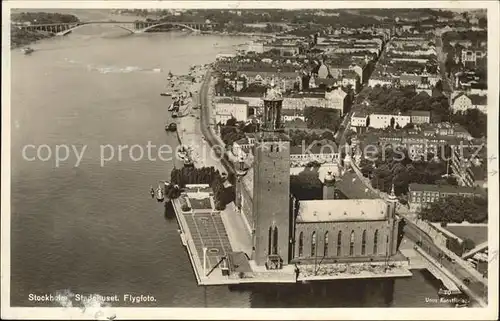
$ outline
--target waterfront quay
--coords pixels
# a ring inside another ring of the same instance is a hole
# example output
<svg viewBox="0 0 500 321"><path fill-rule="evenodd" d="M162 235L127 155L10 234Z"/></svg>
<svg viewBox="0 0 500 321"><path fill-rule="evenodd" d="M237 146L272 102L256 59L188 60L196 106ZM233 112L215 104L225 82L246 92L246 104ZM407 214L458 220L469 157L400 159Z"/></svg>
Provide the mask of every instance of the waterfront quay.
<svg viewBox="0 0 500 321"><path fill-rule="evenodd" d="M448 290L450 294L454 295L458 295L462 293L462 292L459 288L454 282L453 278L442 268L441 264L425 252L425 251L410 240L405 237L400 247L400 251L407 257L409 261L409 265L410 269L425 269L431 273L435 278L441 281L445 289Z"/></svg>
<svg viewBox="0 0 500 321"><path fill-rule="evenodd" d="M252 229L244 214L231 203L223 211L215 210L213 194L208 185L187 185L184 191L178 199L172 200L174 211L179 224L181 240L187 251L198 285L220 285L262 283L290 283L347 279L388 278L410 277L409 263L403 255L384 261L339 263L307 262L285 265L280 269L273 270L257 264L252 258ZM234 172L232 166L227 159L212 156L212 148L221 144L210 127L211 105L210 97L211 71L207 70L197 98L201 105L200 109L185 112L183 117L178 118L178 136L180 143L191 148L194 167L214 167L221 172ZM216 156L221 156L221 152L216 152Z"/></svg>

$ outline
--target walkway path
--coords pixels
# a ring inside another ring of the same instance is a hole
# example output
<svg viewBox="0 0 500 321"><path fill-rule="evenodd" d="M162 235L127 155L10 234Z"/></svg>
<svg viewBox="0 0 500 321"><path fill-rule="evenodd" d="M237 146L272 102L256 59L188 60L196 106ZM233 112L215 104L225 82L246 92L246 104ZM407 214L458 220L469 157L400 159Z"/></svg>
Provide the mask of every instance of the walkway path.
<svg viewBox="0 0 500 321"><path fill-rule="evenodd" d="M475 254L486 249L488 247L488 243L487 241L478 245L474 248L467 252L462 255L462 258L465 259L472 257Z"/></svg>

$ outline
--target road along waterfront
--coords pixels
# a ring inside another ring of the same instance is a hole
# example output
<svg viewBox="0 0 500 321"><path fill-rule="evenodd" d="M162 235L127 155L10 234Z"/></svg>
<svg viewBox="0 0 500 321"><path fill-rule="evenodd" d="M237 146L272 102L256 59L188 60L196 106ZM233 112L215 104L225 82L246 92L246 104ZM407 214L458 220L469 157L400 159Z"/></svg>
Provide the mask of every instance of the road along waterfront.
<svg viewBox="0 0 500 321"><path fill-rule="evenodd" d="M380 306L415 307L444 306L440 303L426 302L426 298L436 298L439 285L428 273L416 271L413 277L389 282L374 280L325 282L317 285L259 286L231 290L222 286L203 288L197 286L186 252L180 241L175 220L163 207L149 197L149 187L168 178L173 162L141 160L135 161L129 157L108 161L104 167L100 166L99 145L123 145L170 144L174 149L177 145L177 137L164 131L165 124L172 121L167 110L171 99L158 96L164 89L168 71L177 74L187 73L190 65L211 63L217 53L230 51L231 46L246 42L246 38L188 34L180 32L127 36L121 31L107 26L81 27L70 35L37 43L35 55L25 56L16 51L12 51L12 101L11 106L12 130L11 297L12 306L58 306L58 302L31 302L28 295L55 294L68 291L81 294L123 297L127 293L154 297L156 301L126 302L122 299L112 306L211 307L341 307ZM29 162L22 158L21 151L26 144L53 146L63 144L88 147L79 166L66 162L56 169L53 163L40 161Z"/></svg>

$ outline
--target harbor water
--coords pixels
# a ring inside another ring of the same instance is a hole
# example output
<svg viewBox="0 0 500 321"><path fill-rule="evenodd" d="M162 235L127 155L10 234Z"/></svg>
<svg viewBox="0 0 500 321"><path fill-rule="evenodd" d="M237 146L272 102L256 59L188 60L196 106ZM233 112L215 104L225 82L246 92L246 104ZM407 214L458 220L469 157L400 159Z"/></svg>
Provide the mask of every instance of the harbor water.
<svg viewBox="0 0 500 321"><path fill-rule="evenodd" d="M181 242L175 217L165 211L165 207L151 198L149 191L161 180L169 179L172 162L140 157L138 149L131 156L128 148L118 157L118 146L177 145L176 134L165 132L164 126L171 121L167 109L171 99L159 95L165 88L168 71L176 74L187 73L191 65L208 63L214 60L217 53L235 52L237 45L246 42L246 38L177 32L129 35L124 31L108 26L87 26L65 37L50 39L31 45L36 51L29 57L15 50L11 54L11 162L12 166L11 217L11 306L59 306L57 302L41 302L30 299L30 294L43 295L68 291L75 294L117 295L122 299L112 306L191 307L427 307L444 305L430 301L437 298L438 282L425 272L414 271L413 277L391 281L373 280L340 281L316 284L284 285L262 285L238 288L197 286L186 251ZM79 151L86 145L80 164L72 149L67 160L56 165L53 154L47 161L26 159L22 150L31 159L37 156L35 147L48 145L39 150L41 158L46 159L49 147L54 154L56 145L66 145ZM122 300L125 294L151 296L155 299L137 304ZM101 147L106 145L107 156L113 148L114 157L101 166Z"/></svg>

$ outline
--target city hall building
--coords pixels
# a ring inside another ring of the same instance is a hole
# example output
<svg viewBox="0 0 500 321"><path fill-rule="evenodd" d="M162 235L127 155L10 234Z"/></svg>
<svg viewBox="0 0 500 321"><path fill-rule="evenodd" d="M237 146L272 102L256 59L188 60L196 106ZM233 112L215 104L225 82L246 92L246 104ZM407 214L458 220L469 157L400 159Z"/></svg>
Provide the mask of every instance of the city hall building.
<svg viewBox="0 0 500 321"><path fill-rule="evenodd" d="M392 194L389 202L379 199L335 199L335 178L330 174L326 176L323 182L323 198L319 200L298 200L294 195L290 195L290 144L288 136L283 131L281 112L283 98L279 90L273 87L264 95L263 117L261 130L256 136L256 145L253 165L249 168L245 168L245 164L241 159L236 165L238 173L235 204L243 214L251 228L252 234L252 248L251 259L259 266L265 266L269 269L280 269L283 265L296 264L313 264L319 261L323 263L382 262L399 257L397 248L398 238L398 221L395 215L396 197Z"/></svg>

